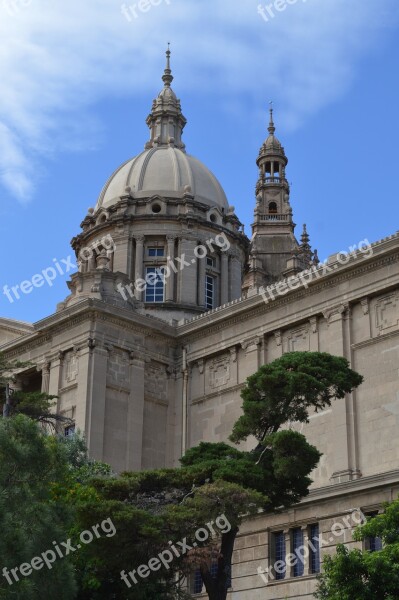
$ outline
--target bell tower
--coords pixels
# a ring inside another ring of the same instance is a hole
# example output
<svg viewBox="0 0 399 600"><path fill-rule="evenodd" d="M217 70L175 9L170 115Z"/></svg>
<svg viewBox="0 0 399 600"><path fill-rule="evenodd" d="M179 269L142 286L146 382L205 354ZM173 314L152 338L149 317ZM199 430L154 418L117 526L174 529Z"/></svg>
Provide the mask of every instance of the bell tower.
<svg viewBox="0 0 399 600"><path fill-rule="evenodd" d="M286 177L286 167L288 163L284 148L275 135L276 130L273 117L273 109L271 106L268 130L269 135L261 147L256 161L259 171L259 175L256 186L256 206L254 212L254 221L252 225L252 233L249 264L244 288L256 287L269 284L307 268L313 263L313 255L309 245L309 238L306 231L306 239L300 245L294 235L295 226L290 200L290 187Z"/></svg>

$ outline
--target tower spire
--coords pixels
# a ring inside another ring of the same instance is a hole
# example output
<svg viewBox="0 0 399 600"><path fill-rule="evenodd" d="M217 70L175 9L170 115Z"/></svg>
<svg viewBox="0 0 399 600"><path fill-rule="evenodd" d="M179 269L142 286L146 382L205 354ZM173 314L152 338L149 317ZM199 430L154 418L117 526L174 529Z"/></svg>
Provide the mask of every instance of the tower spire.
<svg viewBox="0 0 399 600"><path fill-rule="evenodd" d="M174 79L172 73L170 63L170 58L171 54L170 47L170 42L168 42L168 48L166 52L166 67L164 71L164 76L163 74L162 79L166 87L170 87L173 80Z"/></svg>
<svg viewBox="0 0 399 600"><path fill-rule="evenodd" d="M301 241L302 247L304 247L308 248L310 239L307 231L307 227L306 224L303 224L303 231L301 235Z"/></svg>
<svg viewBox="0 0 399 600"><path fill-rule="evenodd" d="M273 119L273 101L270 101L270 109L269 107L270 117L268 130L270 134L270 135L274 135L275 131L275 127Z"/></svg>
<svg viewBox="0 0 399 600"><path fill-rule="evenodd" d="M187 121L182 113L180 102L173 90L171 86L173 79L170 62L171 50L169 42L166 52L166 64L162 78L164 87L153 102L151 111L146 120L146 122L150 130L150 140L146 143L145 148L147 149L155 147L168 146L175 147L185 152L185 145L182 140L182 133Z"/></svg>

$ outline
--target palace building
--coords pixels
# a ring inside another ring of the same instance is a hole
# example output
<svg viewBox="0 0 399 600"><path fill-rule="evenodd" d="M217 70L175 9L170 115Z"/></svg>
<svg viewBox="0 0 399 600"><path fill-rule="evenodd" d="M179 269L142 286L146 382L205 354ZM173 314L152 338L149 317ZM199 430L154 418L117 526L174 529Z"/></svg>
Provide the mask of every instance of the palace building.
<svg viewBox="0 0 399 600"><path fill-rule="evenodd" d="M314 474L311 492L299 505L277 515L262 515L243 524L235 548L230 599L240 600L311 599L322 556L341 541L356 546L351 537L354 509L368 515L380 510L383 502L397 498L399 487L399 233L330 258L326 264L320 264L305 227L299 240L295 236L289 184L286 177L287 155L276 134L272 110L267 135L256 160L258 168L251 240L244 234L242 224L214 174L186 150L182 135L186 120L172 86L169 50L162 88L146 120L150 134L142 152L119 167L106 182L95 205L84 217L78 234L71 242L80 266L68 283L70 293L50 316L31 324L0 318L0 350L10 359L29 360L39 367L22 370L16 377L15 387L58 395L57 411L72 419L64 434L70 435L75 427L85 433L91 456L121 471L175 466L186 449L203 441L226 441L241 410L240 392L249 374L288 351L324 351L345 357L366 379L357 391L311 417L308 425L293 424L324 454ZM307 546L303 568L287 564L284 573L275 572L273 565L300 546ZM200 580L191 581L193 597L202 597ZM377 548L379 540L369 540L369 549ZM314 542L320 534L324 543Z"/></svg>

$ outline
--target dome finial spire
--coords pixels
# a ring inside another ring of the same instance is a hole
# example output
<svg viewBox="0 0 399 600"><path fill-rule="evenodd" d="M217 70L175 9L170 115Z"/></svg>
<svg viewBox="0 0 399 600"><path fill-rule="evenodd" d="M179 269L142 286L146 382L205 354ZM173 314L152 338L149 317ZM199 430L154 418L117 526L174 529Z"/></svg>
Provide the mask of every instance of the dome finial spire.
<svg viewBox="0 0 399 600"><path fill-rule="evenodd" d="M273 118L273 101L268 102L270 106L269 110L270 114L270 118L268 130L271 136L272 135L275 133L275 128Z"/></svg>
<svg viewBox="0 0 399 600"><path fill-rule="evenodd" d="M173 78L170 65L170 57L171 53L170 48L170 42L168 42L168 48L166 52L166 67L164 71L164 76L163 74L162 79L166 87L170 87L171 84L174 78Z"/></svg>

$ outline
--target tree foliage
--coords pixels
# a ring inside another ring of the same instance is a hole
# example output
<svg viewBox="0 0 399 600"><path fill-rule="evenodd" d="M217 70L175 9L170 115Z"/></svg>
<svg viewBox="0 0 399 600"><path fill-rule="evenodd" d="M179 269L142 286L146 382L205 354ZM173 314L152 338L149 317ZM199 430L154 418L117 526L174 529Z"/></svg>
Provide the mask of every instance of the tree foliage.
<svg viewBox="0 0 399 600"><path fill-rule="evenodd" d="M252 435L261 443L267 436L278 431L287 422L308 422L309 411L317 411L329 406L332 400L342 398L362 383L363 377L349 368L349 363L345 358L317 352L293 352L286 354L271 363L261 366L258 371L247 379L246 385L242 392L243 404L243 413L234 426L230 440L238 443Z"/></svg>
<svg viewBox="0 0 399 600"><path fill-rule="evenodd" d="M68 470L66 459L61 447L54 438L44 436L36 423L24 416L19 415L11 419L0 419L0 568L14 569L24 563L30 563L33 558L53 548L53 540L63 541L67 540L67 532L72 520L72 514L65 502L54 500L53 493L54 482L66 482ZM0 598L12 598L16 600L35 600L40 590L40 597L72 600L75 596L76 589L72 564L66 559L56 561L50 571L45 566L40 570L34 570L29 577L19 576L19 582L11 577L11 585L3 574L0 578Z"/></svg>
<svg viewBox="0 0 399 600"><path fill-rule="evenodd" d="M318 588L315 597L320 600L397 600L399 596L399 499L386 505L384 513L368 520L366 524L359 526L355 532L354 539L358 541L364 540L369 537L380 537L384 543L383 550L371 552L358 549L350 550L343 545L337 546L337 553L333 556L326 556L323 563L323 573L319 578Z"/></svg>

